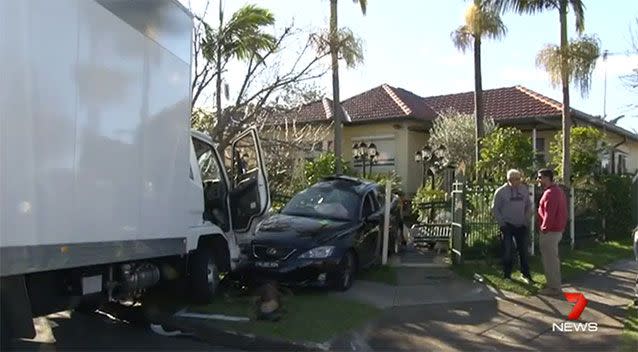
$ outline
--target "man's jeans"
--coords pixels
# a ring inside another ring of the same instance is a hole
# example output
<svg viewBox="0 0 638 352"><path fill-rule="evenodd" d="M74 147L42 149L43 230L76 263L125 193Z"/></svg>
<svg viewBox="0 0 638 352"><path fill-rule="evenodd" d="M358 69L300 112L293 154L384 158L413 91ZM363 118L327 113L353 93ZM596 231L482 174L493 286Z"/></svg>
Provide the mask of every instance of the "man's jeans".
<svg viewBox="0 0 638 352"><path fill-rule="evenodd" d="M503 271L505 277L510 277L512 270L512 266L514 251L514 239L516 242L516 247L520 259L521 273L527 277L531 277L530 274L528 260L528 246L529 244L527 230L527 226L516 226L509 223L502 227L501 226L502 240L502 249Z"/></svg>

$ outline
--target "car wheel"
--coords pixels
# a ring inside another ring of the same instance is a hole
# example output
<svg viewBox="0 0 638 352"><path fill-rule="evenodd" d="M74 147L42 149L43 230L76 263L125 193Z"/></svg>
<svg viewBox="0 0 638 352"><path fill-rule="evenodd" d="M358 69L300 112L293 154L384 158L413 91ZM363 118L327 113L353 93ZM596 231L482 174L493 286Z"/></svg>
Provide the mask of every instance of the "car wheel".
<svg viewBox="0 0 638 352"><path fill-rule="evenodd" d="M337 290L341 291L345 291L349 289L352 285L354 278L356 270L356 263L355 258L352 252L348 251L343 256L339 265L339 271L337 272L335 286Z"/></svg>
<svg viewBox="0 0 638 352"><path fill-rule="evenodd" d="M198 250L190 256L190 280L192 291L192 297L195 302L204 304L211 303L219 285L219 271L211 250L198 249Z"/></svg>

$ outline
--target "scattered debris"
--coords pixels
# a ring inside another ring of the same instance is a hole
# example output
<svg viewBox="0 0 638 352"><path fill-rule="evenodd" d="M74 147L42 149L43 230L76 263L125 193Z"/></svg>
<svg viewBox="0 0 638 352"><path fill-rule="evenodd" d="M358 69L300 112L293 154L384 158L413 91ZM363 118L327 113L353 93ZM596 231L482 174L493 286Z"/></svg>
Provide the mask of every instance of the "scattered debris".
<svg viewBox="0 0 638 352"><path fill-rule="evenodd" d="M258 288L256 292L258 298L256 304L257 319L262 320L277 321L281 319L282 313L281 298L282 294L277 283L272 281L266 283Z"/></svg>
<svg viewBox="0 0 638 352"><path fill-rule="evenodd" d="M156 324L150 324L150 329L155 333L162 336L174 337L175 336L191 336L194 334L190 333L185 333L180 330L168 331L166 331L162 325Z"/></svg>

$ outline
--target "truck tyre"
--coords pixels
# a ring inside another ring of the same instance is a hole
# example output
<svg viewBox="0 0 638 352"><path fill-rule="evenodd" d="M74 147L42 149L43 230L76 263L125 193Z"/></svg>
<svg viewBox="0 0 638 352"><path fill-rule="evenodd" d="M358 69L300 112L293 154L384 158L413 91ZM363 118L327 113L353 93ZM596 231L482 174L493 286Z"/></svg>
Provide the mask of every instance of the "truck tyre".
<svg viewBox="0 0 638 352"><path fill-rule="evenodd" d="M11 324L8 318L4 315L0 315L0 350L5 351L9 350L11 348L13 336L13 333L11 329Z"/></svg>
<svg viewBox="0 0 638 352"><path fill-rule="evenodd" d="M190 258L190 279L192 291L192 297L195 302L203 304L211 303L219 285L219 271L212 251L200 248L193 253Z"/></svg>

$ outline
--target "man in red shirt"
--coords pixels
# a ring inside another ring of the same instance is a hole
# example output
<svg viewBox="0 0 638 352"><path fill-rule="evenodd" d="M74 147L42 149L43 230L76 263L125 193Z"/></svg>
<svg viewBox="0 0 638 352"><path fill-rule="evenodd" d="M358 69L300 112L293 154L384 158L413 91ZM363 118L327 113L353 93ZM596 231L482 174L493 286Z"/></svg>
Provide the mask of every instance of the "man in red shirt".
<svg viewBox="0 0 638 352"><path fill-rule="evenodd" d="M537 178L538 184L544 188L543 194L539 203L538 212L541 235L539 236L540 252L547 282L547 286L541 292L541 294L552 295L561 295L561 275L559 253L558 246L567 223L568 212L566 196L560 187L554 183L554 174L552 170L548 169L542 169L538 171Z"/></svg>

